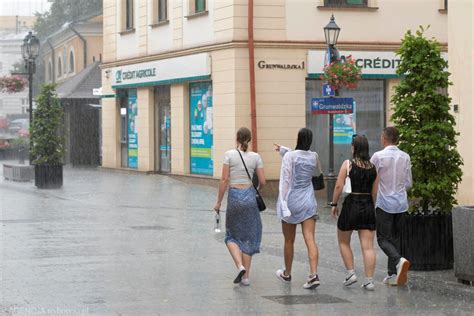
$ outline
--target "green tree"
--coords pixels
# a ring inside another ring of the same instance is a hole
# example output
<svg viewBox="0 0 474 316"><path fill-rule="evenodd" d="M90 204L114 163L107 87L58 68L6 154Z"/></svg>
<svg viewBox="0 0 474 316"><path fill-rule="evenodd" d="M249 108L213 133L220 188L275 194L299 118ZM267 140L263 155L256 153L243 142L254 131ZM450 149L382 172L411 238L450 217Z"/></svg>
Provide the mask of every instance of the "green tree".
<svg viewBox="0 0 474 316"><path fill-rule="evenodd" d="M457 185L461 180L462 176L461 166L463 161L456 148L458 133L454 130L455 120L450 111L451 98L446 94L447 88L452 84L449 80L448 63L442 58L440 44L434 39L427 39L424 35L425 29L421 27L414 35L410 30L405 35L397 53L402 60L396 72L402 78L392 99L394 106L394 113L392 120L400 130L400 148L408 153L411 157L412 162L413 184L410 195L414 202L411 212L421 213L440 212L449 213L456 202L455 196Z"/></svg>
<svg viewBox="0 0 474 316"><path fill-rule="evenodd" d="M34 29L40 39L43 39L55 32L66 23L76 21L88 16L100 14L102 13L102 0L54 0L50 8L50 10L42 14L38 13L35 14L37 19L34 26Z"/></svg>
<svg viewBox="0 0 474 316"><path fill-rule="evenodd" d="M34 117L31 129L31 142L32 146L31 153L34 164L43 165L57 165L62 164L64 151L63 144L63 138L59 132L61 125L63 111L56 93L54 84L43 85L42 90L37 100L37 107L34 112Z"/></svg>

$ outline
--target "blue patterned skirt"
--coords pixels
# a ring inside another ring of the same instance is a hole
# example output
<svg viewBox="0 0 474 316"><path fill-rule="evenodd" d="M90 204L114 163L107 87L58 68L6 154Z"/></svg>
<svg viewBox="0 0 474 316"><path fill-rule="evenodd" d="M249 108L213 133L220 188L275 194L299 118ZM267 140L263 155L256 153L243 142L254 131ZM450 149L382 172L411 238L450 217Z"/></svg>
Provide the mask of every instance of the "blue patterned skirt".
<svg viewBox="0 0 474 316"><path fill-rule="evenodd" d="M256 201L256 193L253 187L246 189L242 189L230 188L228 194L228 199L226 215L226 229L225 242L226 244L230 242L237 244L242 252L243 253L250 256L259 252L262 235L262 226L260 214Z"/></svg>

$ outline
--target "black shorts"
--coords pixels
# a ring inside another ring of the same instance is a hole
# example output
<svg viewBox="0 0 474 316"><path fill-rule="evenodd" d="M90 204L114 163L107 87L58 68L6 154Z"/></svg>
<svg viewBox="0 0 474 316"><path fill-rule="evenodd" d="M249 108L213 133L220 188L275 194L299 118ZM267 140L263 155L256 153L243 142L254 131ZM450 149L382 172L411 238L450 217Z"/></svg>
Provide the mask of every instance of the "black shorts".
<svg viewBox="0 0 474 316"><path fill-rule="evenodd" d="M358 195L350 194L344 200L341 212L338 219L337 226L339 230L343 231L360 230L364 229L371 230L376 230L376 225L375 206L371 195Z"/></svg>

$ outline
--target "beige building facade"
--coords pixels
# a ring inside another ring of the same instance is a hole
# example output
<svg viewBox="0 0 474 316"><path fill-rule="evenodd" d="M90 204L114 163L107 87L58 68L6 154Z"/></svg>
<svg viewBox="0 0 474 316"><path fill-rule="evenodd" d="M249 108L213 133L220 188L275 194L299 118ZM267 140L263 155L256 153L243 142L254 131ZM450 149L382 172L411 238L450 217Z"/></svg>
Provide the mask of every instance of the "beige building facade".
<svg viewBox="0 0 474 316"><path fill-rule="evenodd" d="M89 65L95 62L99 62L102 58L103 39L102 28L103 21L101 15L69 23L65 25L47 38L43 39L42 46L41 56L44 67L44 74L45 82L50 83L61 83L72 78L81 72Z"/></svg>
<svg viewBox="0 0 474 316"><path fill-rule="evenodd" d="M449 94L452 98L452 102L457 123L457 129L460 134L458 145L459 150L464 162L463 171L463 179L458 191L458 203L464 205L474 205L474 139L472 136L472 122L474 119L474 58L474 2L470 0L450 0L448 17L449 43L449 54L451 78L453 84L450 88Z"/></svg>
<svg viewBox="0 0 474 316"><path fill-rule="evenodd" d="M436 37L447 52L448 32L448 17L442 0L349 0L345 1L283 0L253 0L253 41L249 39L249 1L237 0L187 0L159 1L104 0L104 43L102 73L103 168L131 168L145 172L165 172L173 174L219 178L225 151L235 147L235 132L241 126L252 127L252 99L255 98L255 121L256 145L263 158L267 177L275 181L279 177L280 157L272 150L275 142L295 147L297 131L302 127L311 128L314 134L313 149L319 152L323 169L328 170L328 115L313 115L311 107L314 99L322 96L321 74L327 49L323 29L333 13L341 30L337 47L343 55L351 55L363 69L363 79L355 91L341 91L341 96L354 97L356 110L353 115L336 116L335 168L350 154L350 140L353 132L368 135L372 152L380 148L379 137L382 128L389 124L391 94L398 81L395 71L398 62L395 52L406 30L415 29L420 25L431 25L428 35ZM255 94L251 90L253 67Z"/></svg>

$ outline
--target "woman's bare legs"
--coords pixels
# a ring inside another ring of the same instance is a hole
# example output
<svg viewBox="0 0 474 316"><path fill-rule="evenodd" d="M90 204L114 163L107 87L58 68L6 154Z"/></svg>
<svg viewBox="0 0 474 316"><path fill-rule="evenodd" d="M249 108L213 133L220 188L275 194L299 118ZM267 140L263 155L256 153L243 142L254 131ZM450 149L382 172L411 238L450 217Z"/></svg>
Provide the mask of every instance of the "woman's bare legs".
<svg viewBox="0 0 474 316"><path fill-rule="evenodd" d="M366 278L373 278L374 274L375 267L376 261L376 256L373 244L374 243L375 231L367 230L359 230L359 236L364 263Z"/></svg>
<svg viewBox="0 0 474 316"><path fill-rule="evenodd" d="M238 270L243 264L243 258L242 253L238 245L232 242L227 242L226 245L232 257L237 268Z"/></svg>
<svg viewBox="0 0 474 316"><path fill-rule="evenodd" d="M251 265L252 257L246 254L242 253L242 259L243 265L245 268L246 272L243 277L244 278L249 278L250 273L250 269Z"/></svg>
<svg viewBox="0 0 474 316"><path fill-rule="evenodd" d="M282 222L282 229L285 241L284 246L284 251L285 271L285 275L289 276L290 274L291 276L293 258L294 254L294 244L296 232L296 229L297 225L285 223L286 222Z"/></svg>
<svg viewBox="0 0 474 316"><path fill-rule="evenodd" d="M341 256L343 260L346 270L353 270L354 268L353 252L352 252L350 244L351 240L352 231L342 231L338 229L337 231L338 241Z"/></svg>
<svg viewBox="0 0 474 316"><path fill-rule="evenodd" d="M315 240L315 235L316 221L312 218L306 220L302 223L302 227L303 235L307 248L310 265L310 270L311 275L317 274L318 256L318 249Z"/></svg>

